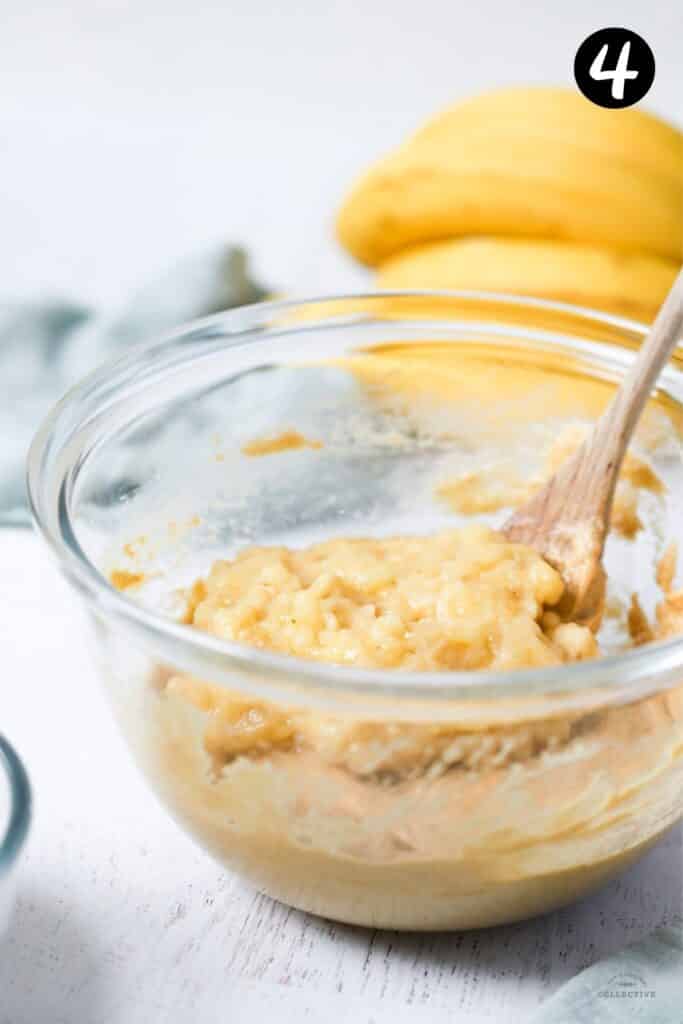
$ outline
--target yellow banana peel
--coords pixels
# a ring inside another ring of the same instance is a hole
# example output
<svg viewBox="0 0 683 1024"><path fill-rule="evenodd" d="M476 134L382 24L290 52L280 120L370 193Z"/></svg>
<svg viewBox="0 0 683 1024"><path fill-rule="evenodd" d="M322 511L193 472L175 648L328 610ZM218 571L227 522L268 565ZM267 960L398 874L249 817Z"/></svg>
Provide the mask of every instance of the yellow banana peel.
<svg viewBox="0 0 683 1024"><path fill-rule="evenodd" d="M674 261L579 244L503 238L468 238L425 245L406 250L382 264L374 280L377 288L393 290L417 288L482 290L548 298L601 310L643 322L651 322L676 277L678 266Z"/></svg>
<svg viewBox="0 0 683 1024"><path fill-rule="evenodd" d="M483 93L460 102L436 115L414 134L411 144L440 138L450 140L466 127L468 131L488 135L493 131L497 137L535 136L540 140L574 141L591 152L619 158L629 165L638 167L679 186L683 185L683 134L674 126L654 115L634 107L620 112L599 107L589 101L577 91L554 87L510 87Z"/></svg>
<svg viewBox="0 0 683 1024"><path fill-rule="evenodd" d="M467 236L489 235L577 242L680 260L683 256L683 135L657 118L634 110L592 112L584 99L558 89L502 90L471 101L438 116L402 147L368 172L351 192L338 215L337 227L340 240L360 261L375 266L404 249L424 243Z"/></svg>

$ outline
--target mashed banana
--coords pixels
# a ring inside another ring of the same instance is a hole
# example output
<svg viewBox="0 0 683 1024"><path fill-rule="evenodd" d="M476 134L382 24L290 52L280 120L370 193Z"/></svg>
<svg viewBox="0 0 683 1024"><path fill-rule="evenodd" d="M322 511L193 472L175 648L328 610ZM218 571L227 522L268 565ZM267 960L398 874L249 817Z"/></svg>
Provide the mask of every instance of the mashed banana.
<svg viewBox="0 0 683 1024"><path fill-rule="evenodd" d="M569 709L558 699L481 702L427 722L395 720L386 705L377 713L281 706L171 671L160 670L137 715L147 723L141 754L156 785L180 817L216 856L277 898L310 911L354 923L408 929L465 928L515 920L569 902L636 858L679 815L683 776L683 689L628 704L606 704L604 694L587 694L582 707ZM194 626L230 640L327 662L421 670L547 666L596 656L597 643L588 628L560 622L551 610L564 589L560 576L535 553L481 526L431 536L327 541L305 549L253 548L215 566L190 594L188 619ZM665 635L673 626L681 602L673 592L666 597L649 638ZM669 556L659 575L670 584L674 570Z"/></svg>
<svg viewBox="0 0 683 1024"><path fill-rule="evenodd" d="M307 438L296 430L286 430L272 437L256 438L242 445L242 453L248 456L255 457L274 454L282 452L304 448L319 449L323 447L321 442Z"/></svg>
<svg viewBox="0 0 683 1024"><path fill-rule="evenodd" d="M447 503L457 513L464 515L485 514L520 505L530 500L588 438L591 428L586 424L573 424L564 428L547 453L541 470L529 479L523 479L508 465L494 465L441 482L436 489L436 496ZM643 526L638 511L638 503L641 492L647 491L663 500L667 489L650 465L632 452L628 451L621 470L613 502L610 525L612 531L628 539L633 539Z"/></svg>
<svg viewBox="0 0 683 1024"><path fill-rule="evenodd" d="M335 539L300 550L269 547L247 549L231 561L216 562L195 601L192 624L222 638L316 660L356 666L432 671L436 670L505 669L554 664L597 655L597 643L588 628L566 623L546 611L560 600L564 587L559 573L531 548L511 543L487 527L473 526L432 536L371 539Z"/></svg>

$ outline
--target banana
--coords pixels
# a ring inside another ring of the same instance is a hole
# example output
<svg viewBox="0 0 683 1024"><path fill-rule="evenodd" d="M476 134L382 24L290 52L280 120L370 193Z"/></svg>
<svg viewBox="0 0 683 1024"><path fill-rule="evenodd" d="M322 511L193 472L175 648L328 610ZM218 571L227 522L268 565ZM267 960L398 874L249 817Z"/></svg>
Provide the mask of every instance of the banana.
<svg viewBox="0 0 683 1024"><path fill-rule="evenodd" d="M652 321L675 278L678 268L675 262L656 257L629 254L582 244L501 238L468 238L425 245L406 250L381 265L375 279L376 287L388 290L418 288L498 291L553 299L598 309L644 322Z"/></svg>
<svg viewBox="0 0 683 1024"><path fill-rule="evenodd" d="M360 260L372 266L416 244L471 235L489 235L579 242L679 260L683 257L683 135L652 116L633 110L593 112L585 101L559 90L501 90L444 112L362 178L342 206L336 225L340 241Z"/></svg>
<svg viewBox="0 0 683 1024"><path fill-rule="evenodd" d="M578 92L562 88L511 87L477 95L459 103L437 115L414 134L412 143L453 137L467 125L468 130L487 134L493 129L497 136L515 137L523 133L533 137L537 130L539 139L580 141L581 145L597 153L617 157L630 165L642 168L664 179L683 185L683 135L677 128L652 114L633 108L617 113L591 103Z"/></svg>

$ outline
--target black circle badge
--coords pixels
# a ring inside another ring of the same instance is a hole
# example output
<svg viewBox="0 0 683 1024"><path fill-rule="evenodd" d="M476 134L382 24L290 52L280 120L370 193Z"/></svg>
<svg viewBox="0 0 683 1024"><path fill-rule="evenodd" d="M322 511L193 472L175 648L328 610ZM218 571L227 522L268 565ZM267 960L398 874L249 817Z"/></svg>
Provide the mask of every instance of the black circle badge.
<svg viewBox="0 0 683 1024"><path fill-rule="evenodd" d="M638 102L650 91L655 75L655 58L650 46L641 36L629 29L617 27L608 27L595 32L588 36L579 47L574 62L574 75L578 87L585 97L595 104L607 108L625 108Z"/></svg>

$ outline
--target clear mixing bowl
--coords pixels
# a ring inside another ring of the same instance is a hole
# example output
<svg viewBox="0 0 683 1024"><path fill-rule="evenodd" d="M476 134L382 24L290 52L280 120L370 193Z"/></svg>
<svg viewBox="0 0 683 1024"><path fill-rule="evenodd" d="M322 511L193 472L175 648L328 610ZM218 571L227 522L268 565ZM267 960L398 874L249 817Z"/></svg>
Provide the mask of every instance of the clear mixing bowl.
<svg viewBox="0 0 683 1024"><path fill-rule="evenodd" d="M17 878L17 869L29 830L31 811L31 798L29 781L21 760L8 741L0 734L0 938L7 927L15 902Z"/></svg>
<svg viewBox="0 0 683 1024"><path fill-rule="evenodd" d="M138 764L175 818L220 861L278 900L344 922L404 929L451 929L509 922L568 903L630 863L679 818L683 808L683 649L680 638L626 650L626 605L635 588L648 615L659 598L653 565L680 521L683 372L676 358L662 376L635 443L666 488L666 498L647 490L637 494L640 527L633 539L611 536L605 553L611 591L601 640L607 656L596 660L513 672L412 672L323 664L224 641L184 623L188 589L217 560L251 544L303 545L328 537L425 534L463 524L468 517L443 500L443 482L478 474L532 476L552 439L598 416L644 335L638 325L558 304L491 295L404 293L252 306L209 318L98 370L67 395L42 426L30 451L29 486L35 522L87 609L95 655L112 708ZM315 445L261 444L293 431ZM493 526L506 514L494 502L479 509Z"/></svg>

